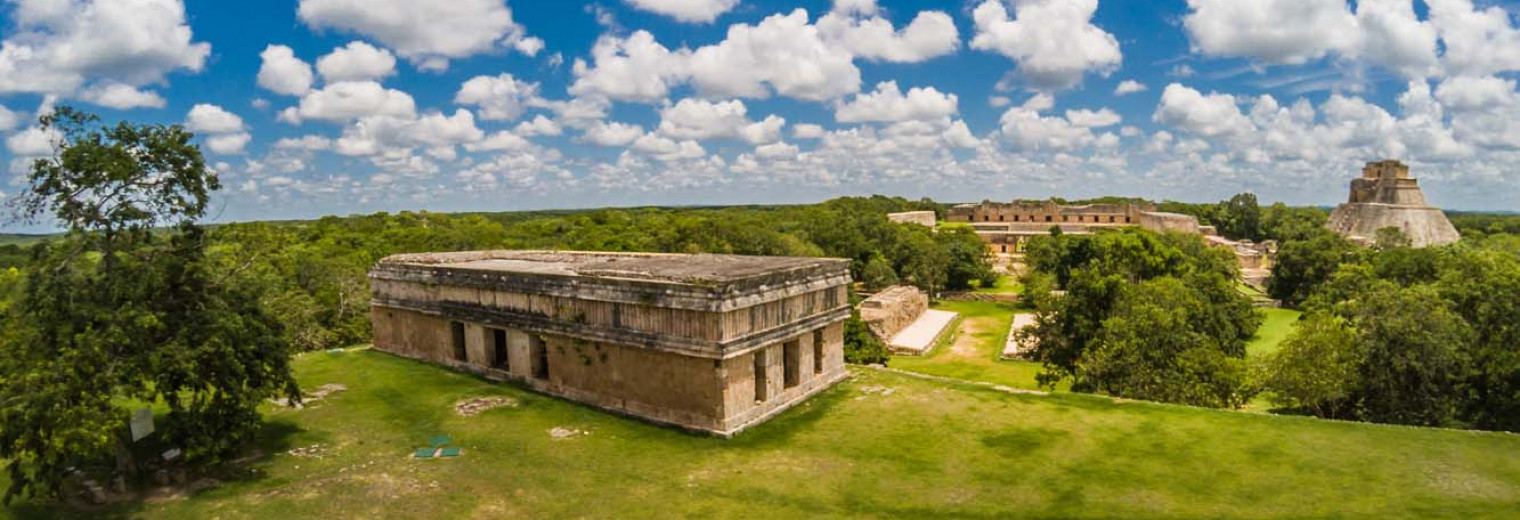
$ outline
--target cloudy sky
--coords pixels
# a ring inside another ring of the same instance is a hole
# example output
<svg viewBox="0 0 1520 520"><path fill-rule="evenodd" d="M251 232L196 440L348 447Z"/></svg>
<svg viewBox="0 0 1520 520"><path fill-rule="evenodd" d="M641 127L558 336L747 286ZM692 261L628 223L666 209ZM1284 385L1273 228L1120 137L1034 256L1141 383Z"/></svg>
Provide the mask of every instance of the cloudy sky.
<svg viewBox="0 0 1520 520"><path fill-rule="evenodd" d="M1296 204L1332 205L1344 199L1346 182L1368 159L1399 158L1414 165L1432 202L1459 209L1520 209L1520 4L1512 0L783 0L436 0L4 0L0 2L0 192L15 194L33 157L50 154L54 137L35 128L35 115L65 102L114 119L183 124L194 131L226 184L213 213L217 220L287 218L411 209L450 211L673 204L809 202L840 195L880 193L958 201L1109 194L1210 202L1244 190Z"/></svg>

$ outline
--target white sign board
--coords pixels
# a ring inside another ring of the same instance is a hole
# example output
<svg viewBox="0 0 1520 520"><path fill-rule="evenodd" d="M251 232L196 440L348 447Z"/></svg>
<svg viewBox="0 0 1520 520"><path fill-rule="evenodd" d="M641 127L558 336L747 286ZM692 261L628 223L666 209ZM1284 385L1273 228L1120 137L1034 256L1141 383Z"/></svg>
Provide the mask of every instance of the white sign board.
<svg viewBox="0 0 1520 520"><path fill-rule="evenodd" d="M130 426L132 441L135 442L151 434L155 431L154 426L152 409L144 407L136 411L131 419Z"/></svg>

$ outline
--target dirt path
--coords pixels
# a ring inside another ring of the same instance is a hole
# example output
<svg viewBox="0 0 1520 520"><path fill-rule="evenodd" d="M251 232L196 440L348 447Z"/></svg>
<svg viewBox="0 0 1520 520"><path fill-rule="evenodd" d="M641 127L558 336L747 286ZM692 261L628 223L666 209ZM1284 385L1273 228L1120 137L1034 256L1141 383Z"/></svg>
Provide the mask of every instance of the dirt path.
<svg viewBox="0 0 1520 520"><path fill-rule="evenodd" d="M971 359L982 357L988 354L979 351L978 346L986 341L987 336L995 333L998 327L998 320L994 318L978 317L963 319L957 331L956 339L946 354L948 358Z"/></svg>

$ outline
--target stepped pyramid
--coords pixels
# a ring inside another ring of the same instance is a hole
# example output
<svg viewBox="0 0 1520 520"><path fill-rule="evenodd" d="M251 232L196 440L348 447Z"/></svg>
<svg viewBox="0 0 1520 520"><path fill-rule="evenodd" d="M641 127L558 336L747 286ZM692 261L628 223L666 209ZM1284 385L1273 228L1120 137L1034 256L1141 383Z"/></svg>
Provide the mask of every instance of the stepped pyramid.
<svg viewBox="0 0 1520 520"><path fill-rule="evenodd" d="M1376 235L1377 230L1387 227L1398 227L1415 247L1450 244L1459 240L1461 236L1439 208L1428 205L1416 179L1411 177L1407 166L1395 159L1368 163L1363 170L1362 177L1351 181L1349 202L1339 205L1332 213L1327 224L1328 228L1361 244L1370 244Z"/></svg>

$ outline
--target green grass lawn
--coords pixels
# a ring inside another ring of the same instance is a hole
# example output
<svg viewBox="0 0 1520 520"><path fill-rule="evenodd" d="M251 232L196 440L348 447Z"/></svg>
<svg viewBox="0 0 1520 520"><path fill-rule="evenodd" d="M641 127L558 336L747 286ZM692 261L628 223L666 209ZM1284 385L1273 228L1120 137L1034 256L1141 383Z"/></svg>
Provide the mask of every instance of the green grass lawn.
<svg viewBox="0 0 1520 520"><path fill-rule="evenodd" d="M1060 393L1048 396L1014 395L979 386L930 381L869 369L853 369L851 379L733 440L696 437L377 352L355 351L341 354L306 354L295 362L302 384L345 383L350 389L304 410L271 410L263 444L271 455L252 464L258 475L186 498L142 502L120 510L77 512L22 506L0 511L0 517L196 519L755 518L1513 518L1520 506L1520 436L1372 425L1196 409ZM438 433L448 433L466 452L458 459L414 460L406 455ZM475 396L509 396L520 404L469 417L455 415L452 403ZM557 426L590 432L561 440L548 435ZM289 449L315 445L322 457L292 456Z"/></svg>
<svg viewBox="0 0 1520 520"><path fill-rule="evenodd" d="M995 286L989 287L977 287L972 292L979 293L1004 294L1006 293L1017 294L1022 294L1023 288L1019 282L1017 277L1009 275L1000 275Z"/></svg>
<svg viewBox="0 0 1520 520"><path fill-rule="evenodd" d="M1302 312L1290 309L1268 308L1263 310L1265 314L1265 318L1256 335L1247 345L1247 352L1249 356L1259 356L1275 351L1278 346L1296 326Z"/></svg>
<svg viewBox="0 0 1520 520"><path fill-rule="evenodd" d="M941 341L929 354L922 356L893 356L890 367L916 372L973 381L984 381L1023 389L1038 389L1035 376L1040 370L1040 364L1023 361L1004 361L999 359L1013 315L1017 312L1029 312L1008 303L984 302L944 302L935 303L934 308L956 312L961 315L961 322L954 325L958 328Z"/></svg>

